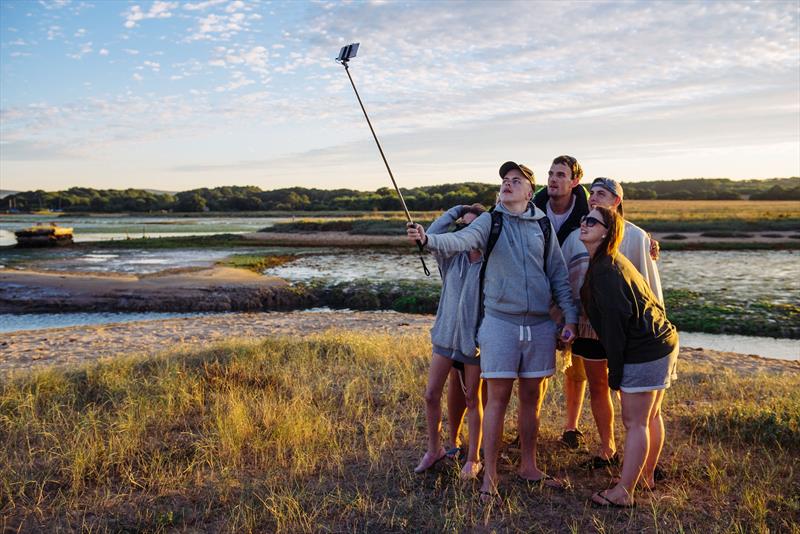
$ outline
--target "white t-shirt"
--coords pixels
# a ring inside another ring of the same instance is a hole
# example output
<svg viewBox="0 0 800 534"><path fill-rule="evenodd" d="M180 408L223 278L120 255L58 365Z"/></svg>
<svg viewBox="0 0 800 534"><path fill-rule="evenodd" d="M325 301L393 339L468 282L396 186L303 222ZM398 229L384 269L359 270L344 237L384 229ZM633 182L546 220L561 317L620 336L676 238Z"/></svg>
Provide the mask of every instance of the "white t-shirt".
<svg viewBox="0 0 800 534"><path fill-rule="evenodd" d="M553 225L555 232L558 233L560 229L563 224L569 217L575 205L575 196L571 195L572 201L570 207L562 214L555 214L551 208L551 204L549 200L546 205L547 215Z"/></svg>

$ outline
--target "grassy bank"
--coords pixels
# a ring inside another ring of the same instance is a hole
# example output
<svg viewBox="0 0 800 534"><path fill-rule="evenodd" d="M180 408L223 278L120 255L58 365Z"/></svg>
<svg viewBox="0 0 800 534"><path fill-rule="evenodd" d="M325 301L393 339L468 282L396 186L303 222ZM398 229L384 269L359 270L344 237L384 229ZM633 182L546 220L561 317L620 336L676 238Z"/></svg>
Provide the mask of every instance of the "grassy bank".
<svg viewBox="0 0 800 534"><path fill-rule="evenodd" d="M694 291L666 289L665 295L668 318L679 330L717 334L733 334L800 339L800 306L765 302L751 302L709 294L705 295ZM297 284L296 289L314 300L317 305L362 310L390 309L400 312L434 314L437 309L441 286L434 283L422 283L414 281L371 282L364 279L350 282L329 283L318 281L308 284Z"/></svg>
<svg viewBox="0 0 800 534"><path fill-rule="evenodd" d="M631 200L625 202L625 217L651 232L756 232L800 230L800 203L793 201L687 201L662 200ZM267 232L296 232L343 231L355 234L375 234L392 235L404 233L405 220L401 214L391 214L387 212L369 217L347 217L325 220L307 218L279 224L261 230ZM413 214L415 222L427 225L441 213L420 212Z"/></svg>
<svg viewBox="0 0 800 534"><path fill-rule="evenodd" d="M528 488L514 479L515 451L502 464L504 504L489 510L478 503L476 485L461 483L452 465L421 477L411 471L424 445L424 420L421 399L430 347L424 334L405 338L336 332L305 340L233 341L198 352L124 359L67 371L51 370L0 382L0 466L0 520L5 531L169 532L437 531L694 532L796 532L800 508L800 375L795 373L743 376L726 369L684 360L680 379L665 398L668 438L662 463L669 477L653 495L637 494L641 506L630 512L597 511L585 504L592 491L611 484L611 473L581 471L575 466L588 455L567 453L556 443L562 417L561 376L556 376L544 405L539 462L548 472L569 478L572 487L564 492ZM510 418L506 427L511 433L516 423Z"/></svg>

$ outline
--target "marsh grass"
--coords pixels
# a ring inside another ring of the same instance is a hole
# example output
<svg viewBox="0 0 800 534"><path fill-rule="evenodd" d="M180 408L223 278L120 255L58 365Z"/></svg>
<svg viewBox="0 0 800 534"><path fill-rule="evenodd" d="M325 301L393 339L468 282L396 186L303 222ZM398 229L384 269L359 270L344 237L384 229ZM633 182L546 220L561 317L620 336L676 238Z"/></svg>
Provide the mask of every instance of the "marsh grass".
<svg viewBox="0 0 800 534"><path fill-rule="evenodd" d="M693 362L682 362L682 375L667 397L665 409L668 438L662 463L669 477L653 495L638 494L639 508L625 512L597 511L586 504L590 493L611 484L612 472L582 472L576 467L589 453L569 453L556 444L563 415L560 376L554 378L544 406L539 462L548 472L569 478L572 487L564 492L526 488L512 474L519 453L510 449L501 464L503 503L490 509L478 504L476 485L459 482L454 464L421 476L411 472L424 446L423 391L430 347L425 334L408 337L333 331L304 339L233 340L198 351L108 360L92 366L20 375L0 382L0 512L3 531L42 532L260 532L553 531L576 532L798 532L800 509L800 376L788 372L747 376ZM511 433L516 425L510 416L506 425ZM588 412L581 426L591 428Z"/></svg>

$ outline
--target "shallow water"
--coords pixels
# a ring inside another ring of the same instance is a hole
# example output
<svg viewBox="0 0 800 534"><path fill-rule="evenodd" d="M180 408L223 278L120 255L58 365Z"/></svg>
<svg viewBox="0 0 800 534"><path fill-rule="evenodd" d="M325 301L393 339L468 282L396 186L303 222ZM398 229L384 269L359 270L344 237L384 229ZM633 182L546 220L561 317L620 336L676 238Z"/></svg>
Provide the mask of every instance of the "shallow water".
<svg viewBox="0 0 800 534"><path fill-rule="evenodd" d="M122 313L100 312L90 313L26 314L0 314L0 333L57 328L106 324L139 321L160 320L175 318L204 316L210 314L205 312L170 313L154 312L130 312Z"/></svg>
<svg viewBox="0 0 800 534"><path fill-rule="evenodd" d="M35 215L6 215L0 218L0 246L14 245L16 241L13 232L34 224L55 222L60 226L73 228L75 242L83 242L148 237L165 237L210 235L226 233L238 234L256 231L279 222L288 221L292 218L256 217L252 218L242 217L189 217L185 218L169 217L130 217L108 216L89 217L65 216L58 217Z"/></svg>
<svg viewBox="0 0 800 534"><path fill-rule="evenodd" d="M800 251L664 251L658 263L663 288L692 290L704 294L716 294L748 301L767 300L773 303L800 305Z"/></svg>
<svg viewBox="0 0 800 534"><path fill-rule="evenodd" d="M800 360L800 340L736 335L700 333L694 332L679 332L680 344L684 347L696 347L728 352L747 354L753 354L767 358L787 360Z"/></svg>

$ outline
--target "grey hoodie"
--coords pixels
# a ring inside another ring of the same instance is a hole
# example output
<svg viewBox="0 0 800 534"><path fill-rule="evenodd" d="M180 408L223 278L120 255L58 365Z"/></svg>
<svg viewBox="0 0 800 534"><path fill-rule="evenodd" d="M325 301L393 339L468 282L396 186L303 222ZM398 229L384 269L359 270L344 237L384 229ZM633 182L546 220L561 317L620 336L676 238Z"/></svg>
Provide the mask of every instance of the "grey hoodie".
<svg viewBox="0 0 800 534"><path fill-rule="evenodd" d="M564 312L567 323L577 323L578 315L572 299L567 269L557 239L551 238L547 255L547 273L543 271L544 264L543 260L544 236L537 220L547 216L536 206L520 215L511 214L500 202L495 209L503 214L503 227L498 240L488 260L484 282L484 306L486 314L518 324L532 325L548 320L551 301L555 301ZM445 256L475 248L485 251L491 227L491 214L487 212L478 217L468 228L456 233L427 235L427 248Z"/></svg>
<svg viewBox="0 0 800 534"><path fill-rule="evenodd" d="M474 357L477 353L476 334L479 306L479 280L481 261L471 263L468 251L450 255L435 253L443 283L435 321L431 331L431 344L445 348L457 350L466 356ZM446 212L430 225L427 231L428 235L445 233L450 225L463 215L461 206L456 206Z"/></svg>

